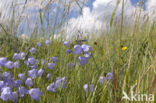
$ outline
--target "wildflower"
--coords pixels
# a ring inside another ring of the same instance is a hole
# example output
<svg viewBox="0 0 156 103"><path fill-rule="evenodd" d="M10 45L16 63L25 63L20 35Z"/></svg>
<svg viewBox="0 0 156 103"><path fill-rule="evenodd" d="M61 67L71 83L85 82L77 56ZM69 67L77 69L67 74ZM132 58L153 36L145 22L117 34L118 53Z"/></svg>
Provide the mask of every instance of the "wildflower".
<svg viewBox="0 0 156 103"><path fill-rule="evenodd" d="M37 73L39 77L41 77L44 71L45 70L41 69L37 71L39 72Z"/></svg>
<svg viewBox="0 0 156 103"><path fill-rule="evenodd" d="M23 81L25 81L26 77L24 73L20 73L19 75L18 73L18 78Z"/></svg>
<svg viewBox="0 0 156 103"><path fill-rule="evenodd" d="M0 92L2 88L5 87L5 82L4 81L0 81Z"/></svg>
<svg viewBox="0 0 156 103"><path fill-rule="evenodd" d="M106 77L107 80L109 80L113 79L113 72L109 72Z"/></svg>
<svg viewBox="0 0 156 103"><path fill-rule="evenodd" d="M29 50L29 51L31 54L35 54L36 52L36 47L35 49L34 47Z"/></svg>
<svg viewBox="0 0 156 103"><path fill-rule="evenodd" d="M84 58L85 57L88 59L92 58L91 57L91 53L88 53L84 54Z"/></svg>
<svg viewBox="0 0 156 103"><path fill-rule="evenodd" d="M1 99L4 101L8 100L6 99L12 100L13 99L13 95L10 87L4 87L2 90L1 95Z"/></svg>
<svg viewBox="0 0 156 103"><path fill-rule="evenodd" d="M60 85L61 88L65 88L66 82L66 78L64 77L62 78L57 78L56 82L56 86L59 87Z"/></svg>
<svg viewBox="0 0 156 103"><path fill-rule="evenodd" d="M15 68L19 68L20 66L19 62L17 60L15 63L14 61L14 66Z"/></svg>
<svg viewBox="0 0 156 103"><path fill-rule="evenodd" d="M73 51L69 49L67 51L66 49L66 54L69 54Z"/></svg>
<svg viewBox="0 0 156 103"><path fill-rule="evenodd" d="M27 81L26 79L25 84L28 86L26 87L33 86L33 83L32 78L27 78Z"/></svg>
<svg viewBox="0 0 156 103"><path fill-rule="evenodd" d="M47 79L50 79L52 76L52 74L50 73L47 74Z"/></svg>
<svg viewBox="0 0 156 103"><path fill-rule="evenodd" d="M54 81L52 84L51 82L51 84L47 86L47 91L57 92L56 91L57 88Z"/></svg>
<svg viewBox="0 0 156 103"><path fill-rule="evenodd" d="M3 76L3 80L6 81L6 80L11 78L11 76L10 72L4 72Z"/></svg>
<svg viewBox="0 0 156 103"><path fill-rule="evenodd" d="M46 46L49 46L51 41L50 40L46 40L45 42Z"/></svg>
<svg viewBox="0 0 156 103"><path fill-rule="evenodd" d="M52 57L51 59L54 63L58 61L58 58L56 57Z"/></svg>
<svg viewBox="0 0 156 103"><path fill-rule="evenodd" d="M74 54L76 54L80 55L82 51L82 47L79 45L75 45L73 51Z"/></svg>
<svg viewBox="0 0 156 103"><path fill-rule="evenodd" d="M26 53L22 52L20 54L20 59L23 60L25 59L25 54Z"/></svg>
<svg viewBox="0 0 156 103"><path fill-rule="evenodd" d="M71 68L75 66L75 64L73 63L68 63L68 68Z"/></svg>
<svg viewBox="0 0 156 103"><path fill-rule="evenodd" d="M34 79L35 78L37 73L37 69L33 69L28 71L28 76L33 78L31 79Z"/></svg>
<svg viewBox="0 0 156 103"><path fill-rule="evenodd" d="M105 77L101 76L99 80L100 84L103 85L104 83Z"/></svg>
<svg viewBox="0 0 156 103"><path fill-rule="evenodd" d="M19 80L15 80L17 81L14 81L16 87L20 87L21 85L21 81Z"/></svg>
<svg viewBox="0 0 156 103"><path fill-rule="evenodd" d="M5 63L5 67L9 69L12 69L14 67L14 63L12 61L8 61Z"/></svg>
<svg viewBox="0 0 156 103"><path fill-rule="evenodd" d="M16 60L20 59L20 54L16 53L14 53L13 58L15 60Z"/></svg>
<svg viewBox="0 0 156 103"><path fill-rule="evenodd" d="M127 47L125 45L123 48L122 46L122 51L128 50L127 49Z"/></svg>
<svg viewBox="0 0 156 103"><path fill-rule="evenodd" d="M94 90L93 85L94 84L90 84L89 87L88 89L88 83L87 85L86 83L83 87L86 93L88 93L88 90L89 88L89 92L93 91Z"/></svg>
<svg viewBox="0 0 156 103"><path fill-rule="evenodd" d="M18 92L16 91L12 93L13 95L13 101L17 101L18 99Z"/></svg>
<svg viewBox="0 0 156 103"><path fill-rule="evenodd" d="M7 61L7 58L3 57L1 58L0 59L0 66L4 66Z"/></svg>
<svg viewBox="0 0 156 103"><path fill-rule="evenodd" d="M38 101L40 96L42 95L42 93L39 88L33 88L29 90L29 94L31 97L31 99L34 99Z"/></svg>
<svg viewBox="0 0 156 103"><path fill-rule="evenodd" d="M18 89L19 95L20 97L24 97L24 95L28 93L27 89L26 88L22 86L23 87L19 87Z"/></svg>
<svg viewBox="0 0 156 103"><path fill-rule="evenodd" d="M29 58L28 59L28 63L32 65L36 64L37 62L37 60L35 58L31 57Z"/></svg>
<svg viewBox="0 0 156 103"><path fill-rule="evenodd" d="M37 42L37 46L40 47L43 45L39 42Z"/></svg>
<svg viewBox="0 0 156 103"><path fill-rule="evenodd" d="M70 41L65 41L64 44L67 48L70 44Z"/></svg>
<svg viewBox="0 0 156 103"><path fill-rule="evenodd" d="M80 46L82 47L84 53L87 53L91 50L93 49L88 45L84 44Z"/></svg>
<svg viewBox="0 0 156 103"><path fill-rule="evenodd" d="M88 63L88 59L85 57L84 56L80 56L78 59L82 67L83 65Z"/></svg>
<svg viewBox="0 0 156 103"><path fill-rule="evenodd" d="M48 63L48 69L49 67L52 71L54 68L55 64L53 63Z"/></svg>

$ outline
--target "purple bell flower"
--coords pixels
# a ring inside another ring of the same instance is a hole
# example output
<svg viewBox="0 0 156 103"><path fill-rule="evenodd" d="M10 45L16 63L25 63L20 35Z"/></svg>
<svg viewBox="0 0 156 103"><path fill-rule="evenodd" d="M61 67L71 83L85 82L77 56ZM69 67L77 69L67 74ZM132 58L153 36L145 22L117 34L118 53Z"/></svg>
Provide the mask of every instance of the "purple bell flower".
<svg viewBox="0 0 156 103"><path fill-rule="evenodd" d="M25 84L28 86L26 87L33 86L33 82L32 78L27 78L27 81L26 79Z"/></svg>
<svg viewBox="0 0 156 103"><path fill-rule="evenodd" d="M35 54L36 52L36 47L35 49L34 47L29 50L29 51L31 54Z"/></svg>
<svg viewBox="0 0 156 103"><path fill-rule="evenodd" d="M54 68L55 64L53 63L48 63L48 69L49 67L52 71Z"/></svg>
<svg viewBox="0 0 156 103"><path fill-rule="evenodd" d="M67 51L66 49L66 54L69 54L73 51L69 49Z"/></svg>
<svg viewBox="0 0 156 103"><path fill-rule="evenodd" d="M25 81L26 78L25 73L20 73L19 75L18 73L18 78L23 81Z"/></svg>
<svg viewBox="0 0 156 103"><path fill-rule="evenodd" d="M42 93L39 88L33 88L29 90L29 96L30 94L32 101L34 98L37 102L39 99L39 98L42 94Z"/></svg>
<svg viewBox="0 0 156 103"><path fill-rule="evenodd" d="M36 64L37 62L37 60L35 58L31 57L32 58L28 58L28 63L32 65Z"/></svg>
<svg viewBox="0 0 156 103"><path fill-rule="evenodd" d="M45 42L46 46L49 46L51 42L50 40L46 40Z"/></svg>
<svg viewBox="0 0 156 103"><path fill-rule="evenodd" d="M26 88L22 86L23 87L19 87L18 89L19 95L20 97L24 97L24 95L28 93L27 89Z"/></svg>
<svg viewBox="0 0 156 103"><path fill-rule="evenodd" d="M109 72L106 77L107 80L109 80L113 79L113 72Z"/></svg>
<svg viewBox="0 0 156 103"><path fill-rule="evenodd" d="M15 68L14 67L14 63L12 61L8 61L5 63L5 67L9 69Z"/></svg>
<svg viewBox="0 0 156 103"><path fill-rule="evenodd" d="M20 54L20 59L23 60L25 59L25 54L26 53L22 52Z"/></svg>
<svg viewBox="0 0 156 103"><path fill-rule="evenodd" d="M37 69L33 69L28 71L28 76L33 78L31 79L34 79L35 78L37 73Z"/></svg>
<svg viewBox="0 0 156 103"><path fill-rule="evenodd" d="M39 77L41 77L44 71L45 70L41 69L37 71L39 72L37 73Z"/></svg>
<svg viewBox="0 0 156 103"><path fill-rule="evenodd" d="M0 60L0 66L4 66L7 61L7 58L3 57L1 57Z"/></svg>
<svg viewBox="0 0 156 103"><path fill-rule="evenodd" d="M82 47L84 53L87 53L91 50L93 49L88 45L84 44L80 46Z"/></svg>
<svg viewBox="0 0 156 103"><path fill-rule="evenodd" d="M20 59L20 54L16 53L15 52L12 59L16 60Z"/></svg>
<svg viewBox="0 0 156 103"><path fill-rule="evenodd" d="M78 59L82 67L83 65L88 63L88 59L85 57L84 56L80 56Z"/></svg>
<svg viewBox="0 0 156 103"><path fill-rule="evenodd" d="M2 87L1 97L0 98L4 101L8 100L6 99L13 100L13 96L12 91L10 87L4 87L3 89Z"/></svg>
<svg viewBox="0 0 156 103"><path fill-rule="evenodd" d="M19 62L17 60L15 63L14 61L14 66L15 68L19 68L20 66Z"/></svg>
<svg viewBox="0 0 156 103"><path fill-rule="evenodd" d="M47 74L47 79L50 79L52 76L52 74L50 73Z"/></svg>
<svg viewBox="0 0 156 103"><path fill-rule="evenodd" d="M56 86L54 81L52 84L51 82L51 84L47 86L47 91L56 92L57 87Z"/></svg>
<svg viewBox="0 0 156 103"><path fill-rule="evenodd" d="M67 48L70 44L70 41L65 41L64 44Z"/></svg>
<svg viewBox="0 0 156 103"><path fill-rule="evenodd" d="M82 51L82 47L79 45L75 45L73 51L74 54L80 55Z"/></svg>
<svg viewBox="0 0 156 103"><path fill-rule="evenodd" d="M39 42L37 42L37 46L40 47L43 45Z"/></svg>
<svg viewBox="0 0 156 103"><path fill-rule="evenodd" d="M54 63L58 61L58 58L56 57L52 57L51 59Z"/></svg>

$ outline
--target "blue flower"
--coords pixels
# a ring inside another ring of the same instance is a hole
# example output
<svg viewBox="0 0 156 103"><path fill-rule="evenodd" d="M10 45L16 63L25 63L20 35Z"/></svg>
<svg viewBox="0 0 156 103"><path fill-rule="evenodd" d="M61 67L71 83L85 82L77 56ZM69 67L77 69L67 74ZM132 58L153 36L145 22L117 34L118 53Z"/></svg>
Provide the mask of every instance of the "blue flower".
<svg viewBox="0 0 156 103"><path fill-rule="evenodd" d="M87 53L91 50L93 49L88 45L84 44L80 46L82 47L84 53Z"/></svg>
<svg viewBox="0 0 156 103"><path fill-rule="evenodd" d="M4 72L3 76L3 80L6 81L11 78L11 76L10 72Z"/></svg>
<svg viewBox="0 0 156 103"><path fill-rule="evenodd" d="M47 74L47 79L50 79L52 76L52 74L50 73Z"/></svg>
<svg viewBox="0 0 156 103"><path fill-rule="evenodd" d="M17 88L21 86L21 81L19 80L15 80L17 81L14 81L16 88Z"/></svg>
<svg viewBox="0 0 156 103"><path fill-rule="evenodd" d="M14 63L12 61L8 61L5 63L5 67L9 69L12 69L14 67Z"/></svg>
<svg viewBox="0 0 156 103"><path fill-rule="evenodd" d="M99 80L100 84L103 85L104 84L104 80L106 80L105 77L101 76Z"/></svg>
<svg viewBox="0 0 156 103"><path fill-rule="evenodd" d="M39 42L37 42L37 46L40 47L43 45Z"/></svg>
<svg viewBox="0 0 156 103"><path fill-rule="evenodd" d="M80 56L78 59L82 67L83 65L88 63L88 59L85 57L84 56Z"/></svg>
<svg viewBox="0 0 156 103"><path fill-rule="evenodd" d="M23 60L25 59L25 54L26 53L22 52L20 54L20 59Z"/></svg>
<svg viewBox="0 0 156 103"><path fill-rule="evenodd" d="M37 60L35 58L31 57L29 58L28 59L28 63L32 65L36 64L37 62Z"/></svg>
<svg viewBox="0 0 156 103"><path fill-rule="evenodd" d="M0 66L4 66L7 61L7 58L3 57L1 58L0 59Z"/></svg>
<svg viewBox="0 0 156 103"><path fill-rule="evenodd" d="M36 47L35 49L34 47L29 50L29 51L31 54L35 54L36 52Z"/></svg>
<svg viewBox="0 0 156 103"><path fill-rule="evenodd" d="M79 45L75 45L73 51L74 54L76 54L80 55L82 51L82 47Z"/></svg>
<svg viewBox="0 0 156 103"><path fill-rule="evenodd" d="M2 88L5 87L5 82L4 81L0 81L0 92Z"/></svg>
<svg viewBox="0 0 156 103"><path fill-rule="evenodd" d="M91 57L91 53L88 53L84 54L84 58L85 57L88 59L92 58Z"/></svg>
<svg viewBox="0 0 156 103"><path fill-rule="evenodd" d="M13 100L13 95L10 87L4 87L3 89L2 87L1 98L3 101L6 101L7 99L12 100Z"/></svg>
<svg viewBox="0 0 156 103"><path fill-rule="evenodd" d="M66 86L66 78L64 77L62 78L57 78L56 83L57 88L58 87L65 88Z"/></svg>
<svg viewBox="0 0 156 103"><path fill-rule="evenodd" d="M108 72L110 73L107 73L106 79L109 80L113 79L113 72Z"/></svg>
<svg viewBox="0 0 156 103"><path fill-rule="evenodd" d="M18 92L16 91L12 93L13 95L13 100L11 101L17 101L18 99Z"/></svg>
<svg viewBox="0 0 156 103"><path fill-rule="evenodd" d="M52 71L54 68L55 64L53 63L48 63L48 69L49 67Z"/></svg>
<svg viewBox="0 0 156 103"><path fill-rule="evenodd" d="M27 78L27 81L26 79L25 84L28 86L26 87L33 86L33 83L32 78Z"/></svg>
<svg viewBox="0 0 156 103"><path fill-rule="evenodd" d="M20 66L19 62L17 60L15 63L14 61L14 66L15 68L19 68Z"/></svg>
<svg viewBox="0 0 156 103"><path fill-rule="evenodd" d="M73 51L69 49L67 51L66 49L66 54L69 54Z"/></svg>
<svg viewBox="0 0 156 103"><path fill-rule="evenodd" d="M70 41L65 41L64 44L67 48L70 44Z"/></svg>
<svg viewBox="0 0 156 103"><path fill-rule="evenodd" d="M23 87L19 87L18 89L19 95L20 97L24 97L24 95L28 93L27 89L26 88L22 86Z"/></svg>
<svg viewBox="0 0 156 103"><path fill-rule="evenodd" d="M16 53L14 53L13 58L15 60L16 60L20 59L20 54Z"/></svg>
<svg viewBox="0 0 156 103"><path fill-rule="evenodd" d="M58 58L56 57L52 57L51 59L54 63L58 61Z"/></svg>
<svg viewBox="0 0 156 103"><path fill-rule="evenodd" d="M73 63L68 63L68 68L71 68L75 66L75 64Z"/></svg>
<svg viewBox="0 0 156 103"><path fill-rule="evenodd" d="M31 99L34 99L38 101L40 96L42 95L42 93L39 88L33 88L29 90L29 94L31 97Z"/></svg>
<svg viewBox="0 0 156 103"><path fill-rule="evenodd" d="M37 73L39 77L41 77L44 71L45 70L41 69L37 71L39 72Z"/></svg>
<svg viewBox="0 0 156 103"><path fill-rule="evenodd" d="M28 71L28 76L33 78L31 79L34 79L35 78L37 73L37 69L33 69Z"/></svg>
<svg viewBox="0 0 156 103"><path fill-rule="evenodd" d="M46 40L45 42L46 46L49 46L51 42L50 40Z"/></svg>
<svg viewBox="0 0 156 103"><path fill-rule="evenodd" d="M94 84L90 84L89 87L88 89L88 83L87 85L86 83L83 87L86 93L88 93L88 90L89 88L89 92L93 91L94 90L93 85Z"/></svg>
<svg viewBox="0 0 156 103"><path fill-rule="evenodd" d="M57 86L56 87L55 82L51 83L51 84L47 86L47 91L56 92Z"/></svg>
<svg viewBox="0 0 156 103"><path fill-rule="evenodd" d="M20 73L19 75L18 73L18 78L23 81L25 81L26 78L25 73Z"/></svg>

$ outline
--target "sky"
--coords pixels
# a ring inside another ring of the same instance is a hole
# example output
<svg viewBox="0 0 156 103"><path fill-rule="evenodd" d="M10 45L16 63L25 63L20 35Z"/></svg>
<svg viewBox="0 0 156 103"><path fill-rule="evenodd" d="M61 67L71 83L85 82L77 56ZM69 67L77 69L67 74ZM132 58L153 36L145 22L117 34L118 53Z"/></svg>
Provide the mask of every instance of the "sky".
<svg viewBox="0 0 156 103"><path fill-rule="evenodd" d="M116 3L117 0L88 0L88 1L82 10L82 12L80 15L80 11L78 11L77 7L73 7L73 10L70 12L71 16L66 22L67 23L64 27L66 28L61 28L66 30L68 36L73 35L76 29L85 32L98 32L101 27L105 27L106 30L106 25L110 20L112 13L115 7ZM45 5L47 0L43 0L46 2L42 4L44 5L40 5L41 1L44 1L42 0L33 0L29 1L29 0L26 6L29 9L25 10L25 15L22 15L23 20L21 22L19 29L20 32L17 33L21 34L23 31L23 33L28 34L32 32L36 24L40 25L38 21L40 19L36 17L36 14L39 18L39 12L38 14L39 9L37 8L41 8L44 10ZM12 10L7 8L13 4L10 2L15 1L15 0L1 0L0 3L0 11L1 15L0 18L0 22L4 21L11 17L12 15ZM151 14L152 15L156 9L156 0L145 0L143 7L143 10L142 15L147 14L152 18ZM124 0L127 1L124 9L125 13L126 16L131 17L131 16L137 8L138 10L137 3L140 1L138 0ZM120 16L122 4L120 3L116 13L116 17L119 16ZM20 14L22 11L23 6L18 6L20 7L16 8L16 15ZM55 4L54 6L52 5L50 10L54 11L50 14L50 17L53 17L53 13L54 13L57 6ZM20 3L24 3L25 0L16 0L17 1ZM62 12L63 8L59 8L60 10L59 15L61 15L61 10ZM131 19L128 21L132 21L132 18L128 18ZM44 26L45 25L48 23L44 22ZM29 29L26 27L30 26L30 28ZM85 0L81 0L79 1L83 1ZM23 18L26 16L27 18ZM61 1L66 1L64 0L63 0ZM31 25L26 25L29 24ZM68 1L70 0L66 0Z"/></svg>

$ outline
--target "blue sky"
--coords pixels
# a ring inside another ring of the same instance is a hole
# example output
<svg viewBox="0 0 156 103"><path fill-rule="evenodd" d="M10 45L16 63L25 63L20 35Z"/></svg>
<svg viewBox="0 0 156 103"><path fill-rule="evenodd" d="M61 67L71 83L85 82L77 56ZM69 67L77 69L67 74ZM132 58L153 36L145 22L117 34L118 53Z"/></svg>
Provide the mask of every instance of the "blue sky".
<svg viewBox="0 0 156 103"><path fill-rule="evenodd" d="M93 5L92 5L95 0L89 0L87 4L90 8L92 10ZM141 0L131 0L131 2L134 6L135 5ZM143 8L145 9L145 4L147 1L148 0L144 0L144 4Z"/></svg>

